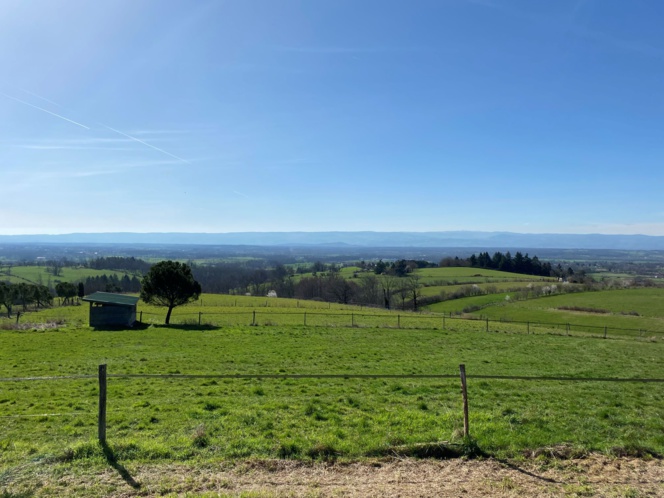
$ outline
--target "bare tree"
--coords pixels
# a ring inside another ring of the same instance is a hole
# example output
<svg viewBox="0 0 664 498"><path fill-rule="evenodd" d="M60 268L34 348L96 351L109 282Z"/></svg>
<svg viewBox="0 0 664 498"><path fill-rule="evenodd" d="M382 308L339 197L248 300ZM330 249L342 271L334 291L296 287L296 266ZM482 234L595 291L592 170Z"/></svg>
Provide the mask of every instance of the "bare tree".
<svg viewBox="0 0 664 498"><path fill-rule="evenodd" d="M380 279L383 295L383 301L385 309L390 309L393 295L396 289L398 282L398 278L391 275L383 275Z"/></svg>
<svg viewBox="0 0 664 498"><path fill-rule="evenodd" d="M419 275L414 274L410 274L407 278L406 286L410 294L411 298L411 302L413 307L413 311L418 311L418 300L421 296L421 290L422 284Z"/></svg>
<svg viewBox="0 0 664 498"><path fill-rule="evenodd" d="M374 274L367 274L360 279L360 302L373 305L380 304L380 287L379 278Z"/></svg>

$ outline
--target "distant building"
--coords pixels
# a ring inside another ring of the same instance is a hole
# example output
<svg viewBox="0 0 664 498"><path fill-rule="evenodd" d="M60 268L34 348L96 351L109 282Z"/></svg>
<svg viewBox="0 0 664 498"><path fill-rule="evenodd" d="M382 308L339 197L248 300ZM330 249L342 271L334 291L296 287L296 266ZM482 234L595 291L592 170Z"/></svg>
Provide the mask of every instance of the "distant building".
<svg viewBox="0 0 664 498"><path fill-rule="evenodd" d="M138 299L140 298L121 294L102 292L97 292L85 297L82 300L90 303L89 323L91 327L99 328L106 327L129 327L133 326L136 320L136 312Z"/></svg>
<svg viewBox="0 0 664 498"><path fill-rule="evenodd" d="M267 293L267 297L272 297L276 298L277 296L277 292L275 290L271 290Z"/></svg>

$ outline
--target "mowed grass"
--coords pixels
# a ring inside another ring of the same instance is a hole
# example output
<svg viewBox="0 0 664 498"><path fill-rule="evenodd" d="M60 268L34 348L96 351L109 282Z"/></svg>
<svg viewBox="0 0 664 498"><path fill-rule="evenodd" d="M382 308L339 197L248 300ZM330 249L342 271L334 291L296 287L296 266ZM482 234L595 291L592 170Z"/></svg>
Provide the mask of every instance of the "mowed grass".
<svg viewBox="0 0 664 498"><path fill-rule="evenodd" d="M658 333L664 330L664 288L637 288L632 289L601 291L555 295L522 301L501 301L495 306L489 306L475 313L497 320L503 319L508 320L557 323L569 323L586 325L641 329ZM573 311L561 309L567 307L585 308L608 312Z"/></svg>
<svg viewBox="0 0 664 498"><path fill-rule="evenodd" d="M99 364L106 363L110 374L396 374L400 375L457 374L459 363L467 364L472 434L480 450L500 456L519 456L523 450L563 444L584 450L664 454L664 385L631 382L547 381L472 379L473 375L663 378L664 343L605 340L546 335L532 336L478 332L310 327L231 327L202 329L154 326L143 330L103 332L77 326L42 332L0 331L0 379L33 376L95 375ZM126 461L217 460L247 458L353 459L386 455L444 441L461 443L461 404L458 379L303 379L109 378L108 441L117 458ZM95 379L0 381L0 475L7 475L28 460L105 462L95 441L98 386Z"/></svg>

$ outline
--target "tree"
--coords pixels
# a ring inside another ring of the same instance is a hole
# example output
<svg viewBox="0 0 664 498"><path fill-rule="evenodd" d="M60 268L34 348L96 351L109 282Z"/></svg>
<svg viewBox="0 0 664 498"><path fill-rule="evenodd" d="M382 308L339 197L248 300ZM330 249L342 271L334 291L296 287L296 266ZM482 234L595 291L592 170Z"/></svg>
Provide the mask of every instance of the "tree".
<svg viewBox="0 0 664 498"><path fill-rule="evenodd" d="M168 307L165 324L169 325L171 313L174 307L185 304L198 298L201 292L201 286L193 277L190 266L169 260L154 264L142 280L140 296L143 301L149 304Z"/></svg>
<svg viewBox="0 0 664 498"><path fill-rule="evenodd" d="M8 283L0 282L0 303L6 307L7 311L7 317L11 318L12 309L14 302L16 298L16 290L14 285Z"/></svg>
<svg viewBox="0 0 664 498"><path fill-rule="evenodd" d="M384 275L380 280L381 288L382 286L384 307L387 309L391 309L391 303L393 294L397 285L398 278L390 275Z"/></svg>
<svg viewBox="0 0 664 498"><path fill-rule="evenodd" d="M63 298L62 304L65 305L71 302L73 298L77 295L78 288L73 283L69 282L61 282L56 285L55 289L58 297Z"/></svg>
<svg viewBox="0 0 664 498"><path fill-rule="evenodd" d="M413 307L413 311L418 311L418 298L421 297L421 290L422 284L421 284L419 275L411 274L407 279L407 287L411 296L411 302Z"/></svg>

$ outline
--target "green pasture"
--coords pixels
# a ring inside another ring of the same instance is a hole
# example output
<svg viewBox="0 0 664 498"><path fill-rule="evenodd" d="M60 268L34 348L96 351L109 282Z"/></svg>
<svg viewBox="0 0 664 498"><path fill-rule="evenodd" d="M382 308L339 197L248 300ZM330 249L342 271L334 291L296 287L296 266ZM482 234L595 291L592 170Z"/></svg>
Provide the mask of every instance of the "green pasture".
<svg viewBox="0 0 664 498"><path fill-rule="evenodd" d="M513 295L513 293L498 293L496 294L488 294L457 299L440 302L427 306L427 309L432 312L441 313L461 313L464 308L475 306L482 306L501 305L506 303L506 298Z"/></svg>
<svg viewBox="0 0 664 498"><path fill-rule="evenodd" d="M662 337L664 330L664 311L661 306L661 297L664 289L650 289L578 293L522 301L506 300L506 296L514 297L513 293L488 294L446 301L430 305L422 312L402 311L396 306L391 311L380 308L291 299L209 294L203 294L198 301L174 309L171 319L172 325L191 326L229 327L250 325L265 326L303 326L422 329L443 328L460 332L473 332L486 330L516 334L552 334L604 336L605 326L607 336L643 339L650 337ZM83 302L73 306L59 306L22 313L18 323L25 328L39 328L41 323L54 322L86 327L88 323L89 305ZM551 309L552 304L586 306L602 302L629 303L625 296L630 296L639 306L618 308L618 313L600 314ZM165 319L166 308L148 305L139 301L137 319L148 325L161 325ZM450 320L449 315L458 313L470 306L482 306L481 310ZM0 317L0 329L14 327L16 316L9 319L3 313ZM641 316L623 315L619 311L628 310L642 310ZM448 315L445 323L441 314ZM601 293L610 296L603 300Z"/></svg>
<svg viewBox="0 0 664 498"><path fill-rule="evenodd" d="M74 326L48 331L0 331L0 476L9 476L27 461L76 462L102 466L105 461L96 441L97 379L10 381L6 379L31 376L95 375L99 364L106 363L110 374L395 374L400 375L457 374L460 362L466 364L469 380L471 434L482 451L499 456L516 457L524 450L566 444L582 450L664 454L664 385L629 382L551 381L472 379L473 375L664 378L664 342L607 340L547 335L522 335L425 329L414 330L312 327L224 327L154 326L140 330L104 332ZM349 379L109 378L108 442L116 457L124 462L189 460L206 461L245 458L350 459L392 455L450 440L452 451L465 451L460 438L462 422L458 379Z"/></svg>
<svg viewBox="0 0 664 498"><path fill-rule="evenodd" d="M575 323L596 326L609 326L625 328L643 329L660 333L664 328L664 288L638 288L631 289L562 294L521 301L497 302L495 306L490 306L474 313L495 320L511 320L537 322ZM608 311L608 313L561 310L560 307L581 307ZM635 311L639 316L632 315Z"/></svg>
<svg viewBox="0 0 664 498"><path fill-rule="evenodd" d="M467 287L470 285L477 285L484 293L494 289L499 292L503 292L518 289L522 289L529 285L536 287L543 287L551 284L551 282L534 282L526 280L524 281L506 281L471 284L466 284L427 286L423 286L420 290L422 296L433 296L440 295L441 291L450 294L462 288Z"/></svg>
<svg viewBox="0 0 664 498"><path fill-rule="evenodd" d="M443 268L431 268L417 269L414 273L420 277L420 281L425 285L441 281L447 284L466 283L483 283L507 281L525 281L530 282L539 281L550 282L555 281L555 279L538 276L521 274L488 269L484 269L467 267L445 267Z"/></svg>
<svg viewBox="0 0 664 498"><path fill-rule="evenodd" d="M62 267L60 276L54 276L47 271L47 267L43 266L12 266L9 274L6 266L0 269L0 280L12 283L19 283L23 282L27 283L36 284L40 283L46 285L48 281L55 282L59 281L64 282L72 282L83 281L89 277L101 276L105 274L108 276L115 275L121 279L125 274L133 277L133 273L107 270L98 270L86 268Z"/></svg>

